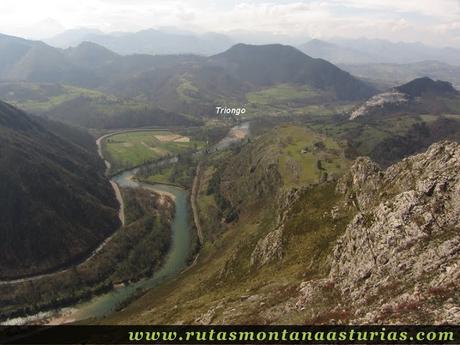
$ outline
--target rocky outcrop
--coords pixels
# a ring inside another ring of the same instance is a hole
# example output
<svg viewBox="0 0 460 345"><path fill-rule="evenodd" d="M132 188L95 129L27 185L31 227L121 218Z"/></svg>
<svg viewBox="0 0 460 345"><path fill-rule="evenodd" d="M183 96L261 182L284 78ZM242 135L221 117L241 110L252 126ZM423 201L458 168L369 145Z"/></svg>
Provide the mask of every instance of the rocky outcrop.
<svg viewBox="0 0 460 345"><path fill-rule="evenodd" d="M450 107L443 102L442 98L458 97L458 91L453 87L451 83L443 81L435 81L427 77L421 77L413 80L409 82L374 96L361 105L351 111L348 118L351 120L365 116L378 115L386 115L398 113L403 114L415 114L449 112Z"/></svg>
<svg viewBox="0 0 460 345"><path fill-rule="evenodd" d="M349 119L353 120L359 117L368 115L374 113L383 111L390 107L392 109L408 103L409 99L407 95L397 90L390 90L390 91L378 94L374 96L367 101L363 104L351 112Z"/></svg>
<svg viewBox="0 0 460 345"><path fill-rule="evenodd" d="M258 241L250 257L250 265L253 267L260 267L272 262L279 260L283 257L283 231L285 219L287 216L292 206L298 199L302 189L298 188L293 188L286 191L281 191L277 199L277 203L278 215L275 229L270 232Z"/></svg>
<svg viewBox="0 0 460 345"><path fill-rule="evenodd" d="M460 145L452 142L442 142L433 145L424 153L407 158L383 171L367 158L359 158L338 184L337 190L346 196L347 206L356 208L357 213L337 242L331 257L331 270L328 279L354 311L356 322L443 322L460 323L459 295L460 277ZM298 307L308 304L310 296L315 296L311 282L301 287Z"/></svg>
<svg viewBox="0 0 460 345"><path fill-rule="evenodd" d="M282 228L275 230L270 232L263 238L259 240L254 250L251 255L250 261L250 265L253 266L260 267L273 261L281 259L283 254L282 239L283 241L283 232Z"/></svg>
<svg viewBox="0 0 460 345"><path fill-rule="evenodd" d="M368 157L359 157L351 167L349 173L339 180L337 186L337 191L343 194L347 194L348 199L348 203L354 206L358 209L364 209L370 206L375 201L374 196L379 188L383 174L378 165L370 160Z"/></svg>

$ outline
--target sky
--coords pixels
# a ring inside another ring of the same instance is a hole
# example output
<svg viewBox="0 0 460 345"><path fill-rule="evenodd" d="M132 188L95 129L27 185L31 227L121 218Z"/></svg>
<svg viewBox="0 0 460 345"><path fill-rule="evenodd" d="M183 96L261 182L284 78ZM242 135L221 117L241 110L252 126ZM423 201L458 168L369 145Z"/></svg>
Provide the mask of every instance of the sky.
<svg viewBox="0 0 460 345"><path fill-rule="evenodd" d="M357 38L361 37L387 39L393 41L417 41L432 45L460 47L460 0L280 0L276 1L202 0L80 0L76 1L62 0L0 0L0 32L8 34L37 39L48 38L67 29L87 27L107 32L120 31L136 31L149 28L171 27L200 32L212 31L225 33L235 31L264 32L292 37L300 40L312 38L325 39L337 37L348 38Z"/></svg>

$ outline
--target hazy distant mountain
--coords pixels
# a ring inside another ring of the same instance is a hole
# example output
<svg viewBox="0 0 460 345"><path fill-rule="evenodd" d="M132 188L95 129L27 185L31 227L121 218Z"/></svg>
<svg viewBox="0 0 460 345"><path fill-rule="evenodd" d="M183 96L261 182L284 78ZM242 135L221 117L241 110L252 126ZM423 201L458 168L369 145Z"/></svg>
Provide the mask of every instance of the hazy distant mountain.
<svg viewBox="0 0 460 345"><path fill-rule="evenodd" d="M121 58L119 55L104 47L91 42L83 42L76 47L66 49L65 52L66 55L72 63L88 68L88 67L92 68L99 67L110 64L120 62Z"/></svg>
<svg viewBox="0 0 460 345"><path fill-rule="evenodd" d="M345 63L351 63L358 64L367 63L375 61L375 57L363 52L347 47L343 47L339 45L316 39L314 39L300 46L299 45L299 49L306 54L312 57L317 58L321 58L332 62L336 64Z"/></svg>
<svg viewBox="0 0 460 345"><path fill-rule="evenodd" d="M331 42L342 47L355 50L372 57L372 63L410 63L431 60L435 60L446 63L456 65L460 65L460 50L448 47L444 48L440 48L429 46L419 42L414 42L410 43L404 42L393 42L377 39L368 39L362 38L360 39L333 39ZM356 64L352 59L348 62L342 61L342 63Z"/></svg>
<svg viewBox="0 0 460 345"><path fill-rule="evenodd" d="M56 35L51 38L46 39L43 41L54 47L62 48L66 48L76 46L85 41L87 37L89 37L92 35L103 35L102 31L96 29L84 28L75 29L67 30Z"/></svg>
<svg viewBox="0 0 460 345"><path fill-rule="evenodd" d="M134 54L149 54L156 55L179 54L189 54L210 55L222 52L235 43L225 35L214 33L197 34L190 32L184 32L168 29L159 30L155 29L148 29L132 33L128 32L121 32L105 34L97 31L85 29L67 31L50 39L46 40L48 44L63 48L77 45L84 41L89 41L103 46L119 54L125 55Z"/></svg>
<svg viewBox="0 0 460 345"><path fill-rule="evenodd" d="M402 42L393 42L377 39L362 39L332 39L328 41L324 41L315 39L299 46L299 49L311 56L325 59L336 64L345 64L352 65L381 63L404 64L426 61L437 61L454 65L460 65L460 50L448 47L444 48L439 48L430 46L417 42L410 43Z"/></svg>
<svg viewBox="0 0 460 345"><path fill-rule="evenodd" d="M458 88L460 88L460 66L454 66L436 61L423 61L409 64L380 64L376 63L366 64L339 64L339 67L361 78L374 81L385 87L390 87L402 84L419 77L427 76L433 79L437 79L449 81Z"/></svg>
<svg viewBox="0 0 460 345"><path fill-rule="evenodd" d="M15 34L30 39L35 39L39 40L45 37L50 37L55 35L65 30L65 27L58 21L52 18L46 18L46 19L33 23L33 22L23 27L17 27L15 30Z"/></svg>
<svg viewBox="0 0 460 345"><path fill-rule="evenodd" d="M225 35L231 38L235 42L240 43L257 45L276 44L284 44L288 45L297 46L305 42L306 38L304 35L297 37L270 32L262 31L233 30L225 32Z"/></svg>
<svg viewBox="0 0 460 345"><path fill-rule="evenodd" d="M95 67L94 62L83 67L79 66L78 60L71 55L77 55L70 51L66 51L52 47L40 41L33 41L15 37L0 34L0 49L2 53L0 57L0 79L7 80L21 80L47 82L68 82L79 85L95 86L97 77L91 70Z"/></svg>
<svg viewBox="0 0 460 345"><path fill-rule="evenodd" d="M0 54L0 77L2 77L6 74L8 69L13 67L26 52L34 45L38 43L20 38L0 34L0 50L3 54Z"/></svg>
<svg viewBox="0 0 460 345"><path fill-rule="evenodd" d="M66 83L79 86L95 88L104 84L108 84L120 75L132 74L155 68L157 62L161 64L165 58L143 55L136 55L123 57L99 45L89 42L84 42L77 47L65 49L55 48L39 41L33 41L0 34L0 48L2 52L0 56L0 79L16 81L51 82ZM167 63L174 62L177 58L166 58Z"/></svg>
<svg viewBox="0 0 460 345"><path fill-rule="evenodd" d="M0 216L2 220L0 228L0 278L30 275L53 270L80 259L88 254L119 226L118 214L118 205L111 187L104 175L105 166L97 155L93 139L87 134L60 124L54 124L32 117L5 103L0 102Z"/></svg>

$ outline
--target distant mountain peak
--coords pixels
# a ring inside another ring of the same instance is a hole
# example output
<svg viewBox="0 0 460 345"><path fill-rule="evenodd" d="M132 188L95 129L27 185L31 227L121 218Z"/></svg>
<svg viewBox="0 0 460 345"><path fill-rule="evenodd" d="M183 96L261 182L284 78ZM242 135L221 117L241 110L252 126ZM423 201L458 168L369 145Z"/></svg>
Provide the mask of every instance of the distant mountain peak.
<svg viewBox="0 0 460 345"><path fill-rule="evenodd" d="M124 55L139 54L159 55L184 54L212 55L229 48L234 42L222 34L198 34L193 32L170 28L148 28L135 32L112 32L108 33L100 32L92 32L86 29L71 31L67 31L47 41L50 44L57 47L66 48L77 45L84 41L90 41L103 46L118 54Z"/></svg>
<svg viewBox="0 0 460 345"><path fill-rule="evenodd" d="M238 43L229 48L228 50L220 54L223 54L234 51L241 50L253 51L270 50L284 49L293 50L298 50L294 48L294 47L286 45L276 43L272 44L266 44L258 45L254 44Z"/></svg>
<svg viewBox="0 0 460 345"><path fill-rule="evenodd" d="M70 52L95 52L104 54L108 55L117 56L119 55L117 54L105 47L96 43L88 41L83 41L77 46L72 48L68 48L69 53Z"/></svg>
<svg viewBox="0 0 460 345"><path fill-rule="evenodd" d="M331 47L336 46L335 44L319 39L313 39L309 41L303 46L311 45L309 46L315 46L313 45L320 46L327 46Z"/></svg>

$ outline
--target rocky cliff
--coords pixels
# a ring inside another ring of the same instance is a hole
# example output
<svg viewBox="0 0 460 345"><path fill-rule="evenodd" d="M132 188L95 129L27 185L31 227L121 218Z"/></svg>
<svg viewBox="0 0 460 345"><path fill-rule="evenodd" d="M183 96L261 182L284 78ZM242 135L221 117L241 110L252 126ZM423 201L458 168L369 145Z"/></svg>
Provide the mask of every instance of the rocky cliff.
<svg viewBox="0 0 460 345"><path fill-rule="evenodd" d="M424 153L407 158L383 171L374 163L366 158L358 158L347 175L339 181L336 189L346 197L343 207L355 209L357 213L337 242L331 256L331 270L327 279L314 282L306 282L301 287L301 296L297 305L301 307L309 303L317 291L313 288L329 283L338 291L354 323L373 322L460 323L460 296L458 292L460 283L460 191L460 145L452 142L442 142L433 145Z"/></svg>

